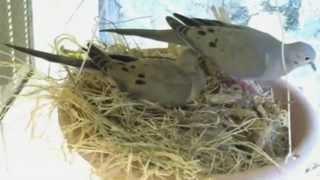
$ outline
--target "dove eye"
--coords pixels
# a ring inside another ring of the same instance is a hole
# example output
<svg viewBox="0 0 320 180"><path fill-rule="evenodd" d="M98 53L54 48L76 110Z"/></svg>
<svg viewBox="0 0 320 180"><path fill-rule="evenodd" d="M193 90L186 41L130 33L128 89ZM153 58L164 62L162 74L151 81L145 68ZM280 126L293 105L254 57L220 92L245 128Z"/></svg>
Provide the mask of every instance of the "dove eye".
<svg viewBox="0 0 320 180"><path fill-rule="evenodd" d="M310 60L310 57L305 57L306 62L308 60Z"/></svg>

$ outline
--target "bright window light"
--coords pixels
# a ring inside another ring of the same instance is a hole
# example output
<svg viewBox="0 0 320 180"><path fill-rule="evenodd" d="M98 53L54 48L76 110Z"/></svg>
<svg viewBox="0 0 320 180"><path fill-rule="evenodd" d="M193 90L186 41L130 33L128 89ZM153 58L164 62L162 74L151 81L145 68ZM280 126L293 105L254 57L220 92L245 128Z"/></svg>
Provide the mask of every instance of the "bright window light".
<svg viewBox="0 0 320 180"><path fill-rule="evenodd" d="M36 49L52 52L51 46L55 37L64 33L73 34L83 45L95 35L94 29L96 28L99 11L103 18L103 27L110 27L106 20L124 22L115 24L119 27L154 28L166 28L165 16L173 12L178 12L190 16L209 18L213 17L209 7L213 4L206 0L98 0L33 0L34 44ZM34 137L30 137L31 129L28 124L37 101L29 98L19 98L10 110L3 122L2 129L4 137L0 142L0 180L18 180L22 179L43 180L69 180L73 179L80 180L99 179L91 173L90 165L76 154L64 154L61 145L64 141L58 125L56 111L48 118L49 111L44 111L36 118L39 124L37 132ZM320 25L319 16L315 16L320 10L320 1L310 0L303 0L300 10L299 25L297 30L286 34L287 41L304 39L313 44L318 53L317 65L320 70L319 56L320 52ZM294 85L302 88L304 93L318 111L320 110L320 72L314 73L308 66L295 71L288 78ZM250 20L248 25L281 38L279 22L277 17L268 13L256 13ZM47 74L49 68L53 76L61 68L41 60L36 60L37 70ZM163 43L134 37L131 39L141 47L167 46ZM242 0L249 10L255 13L259 10L257 1ZM106 34L99 34L104 41L110 40ZM319 178L314 175L310 180ZM278 1L282 4L288 1Z"/></svg>
<svg viewBox="0 0 320 180"><path fill-rule="evenodd" d="M28 123L31 117L31 113L36 104L36 98L26 98L22 97L17 100L7 114L2 123L2 130L4 138L0 140L0 180L18 180L22 179L43 180L58 180L56 179L67 180L71 179L84 180L95 179L91 172L91 168L89 164L76 154L64 154L65 148L61 147L64 141L58 125L56 111L49 117L49 111L42 111L40 115L36 118L39 123L35 134L31 137L31 129ZM34 47L45 51L52 52L51 46L55 37L63 33L68 33L76 36L81 43L91 39L96 18L98 15L98 1L78 0L32 0L33 9ZM36 60L36 70L47 74L49 65L46 61ZM50 65L53 74L56 66ZM26 88L22 94L28 90Z"/></svg>

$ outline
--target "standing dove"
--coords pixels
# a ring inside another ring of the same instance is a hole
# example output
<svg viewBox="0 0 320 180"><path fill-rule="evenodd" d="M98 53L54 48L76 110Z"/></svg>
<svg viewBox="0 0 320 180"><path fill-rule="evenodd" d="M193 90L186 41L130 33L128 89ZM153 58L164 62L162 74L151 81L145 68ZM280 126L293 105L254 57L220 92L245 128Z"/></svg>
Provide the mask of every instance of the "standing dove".
<svg viewBox="0 0 320 180"><path fill-rule="evenodd" d="M88 53L89 60L85 62L84 69L99 71L113 79L121 91L127 92L129 97L136 99L144 99L167 106L176 106L184 104L198 96L201 90L205 85L205 75L198 66L198 59L192 51L187 49L181 53L176 62L165 58L149 59L151 58L143 58L139 59L131 56L108 54L94 45L90 46ZM76 67L80 67L83 61L80 59L59 55L52 54L27 48L20 47L7 44L7 46L31 55L45 59L51 62L59 63Z"/></svg>
<svg viewBox="0 0 320 180"><path fill-rule="evenodd" d="M266 33L244 26L228 24L220 21L197 18L189 18L174 12L173 17L165 17L168 23L172 29L164 30L128 29L102 29L101 32L113 32L125 35L134 35L149 38L156 40L185 45L191 48L205 57L208 66L214 64L218 66L221 71L236 79L251 80L275 80L285 75L298 67L309 63L315 71L317 69L314 63L316 56L316 52L309 44L302 42L297 42L284 44L284 51L285 67L283 66L282 57L282 43L272 36Z"/></svg>

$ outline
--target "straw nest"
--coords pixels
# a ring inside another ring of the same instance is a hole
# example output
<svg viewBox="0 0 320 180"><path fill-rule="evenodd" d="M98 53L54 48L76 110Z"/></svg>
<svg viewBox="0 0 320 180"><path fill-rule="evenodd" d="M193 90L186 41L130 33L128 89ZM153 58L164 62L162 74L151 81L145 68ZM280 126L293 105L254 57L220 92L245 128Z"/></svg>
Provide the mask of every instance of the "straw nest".
<svg viewBox="0 0 320 180"><path fill-rule="evenodd" d="M63 83L50 81L51 86L46 89L59 111L59 120L68 144L69 148L77 152L94 166L95 173L106 179L165 179L204 179L204 177L212 177L216 174L226 174L238 172L271 164L276 164L286 156L288 150L287 127L287 112L279 107L273 100L270 95L256 96L245 93L236 83L217 72L215 76L209 78L207 87L198 99L181 107L164 107L145 101L134 101L127 98L125 93L119 91L109 79L98 73L82 72L77 76L79 72L75 70L70 73ZM138 56L165 56L174 59L179 51L179 47L173 47L161 49L144 50L140 49L128 49L121 45L107 47L107 51Z"/></svg>

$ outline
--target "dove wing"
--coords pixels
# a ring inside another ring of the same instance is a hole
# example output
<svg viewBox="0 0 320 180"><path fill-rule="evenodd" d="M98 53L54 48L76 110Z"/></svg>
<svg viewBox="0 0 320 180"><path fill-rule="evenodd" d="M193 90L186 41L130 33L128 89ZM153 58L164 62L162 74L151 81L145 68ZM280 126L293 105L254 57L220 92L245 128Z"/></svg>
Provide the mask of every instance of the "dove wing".
<svg viewBox="0 0 320 180"><path fill-rule="evenodd" d="M277 55L271 54L275 48L281 48L281 43L273 37L268 34L258 31L252 29L242 28L233 28L221 26L215 28L216 32L209 39L215 38L216 42L216 48L213 48L212 55L219 66L225 71L235 77L247 79L255 79L263 76L270 64L278 64L271 61L278 61ZM275 58L271 60L269 57Z"/></svg>
<svg viewBox="0 0 320 180"><path fill-rule="evenodd" d="M185 43L186 45L199 52L219 66L222 71L236 78L249 79L269 78L267 77L263 77L267 70L271 71L268 69L281 64L274 61L279 61L278 54L273 54L280 51L274 51L275 48L280 48L282 43L268 34L249 27L229 24L220 21L197 18L189 18L180 14L174 13L175 18L167 17L166 20L171 27Z"/></svg>

